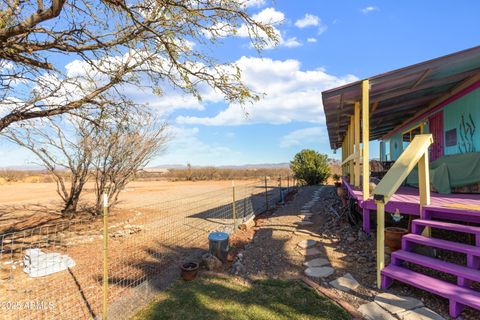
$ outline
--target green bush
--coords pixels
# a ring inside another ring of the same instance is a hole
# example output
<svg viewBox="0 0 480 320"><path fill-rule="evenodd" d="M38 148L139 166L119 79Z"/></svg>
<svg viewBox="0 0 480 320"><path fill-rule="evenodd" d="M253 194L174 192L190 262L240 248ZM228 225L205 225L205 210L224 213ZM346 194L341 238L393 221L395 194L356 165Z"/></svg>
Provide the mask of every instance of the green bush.
<svg viewBox="0 0 480 320"><path fill-rule="evenodd" d="M295 178L307 185L315 185L320 184L325 182L330 175L330 167L328 163L328 157L313 150L305 149L295 155L293 160L290 163L290 167L294 174Z"/></svg>

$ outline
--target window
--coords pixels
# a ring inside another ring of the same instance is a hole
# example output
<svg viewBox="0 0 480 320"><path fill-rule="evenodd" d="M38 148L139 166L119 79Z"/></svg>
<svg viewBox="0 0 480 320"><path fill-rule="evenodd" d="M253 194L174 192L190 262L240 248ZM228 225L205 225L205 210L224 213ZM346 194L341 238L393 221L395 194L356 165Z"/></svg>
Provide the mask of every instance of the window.
<svg viewBox="0 0 480 320"><path fill-rule="evenodd" d="M416 135L421 134L424 132L424 125L423 123L407 131L403 132L403 148L405 151L405 149L410 143Z"/></svg>

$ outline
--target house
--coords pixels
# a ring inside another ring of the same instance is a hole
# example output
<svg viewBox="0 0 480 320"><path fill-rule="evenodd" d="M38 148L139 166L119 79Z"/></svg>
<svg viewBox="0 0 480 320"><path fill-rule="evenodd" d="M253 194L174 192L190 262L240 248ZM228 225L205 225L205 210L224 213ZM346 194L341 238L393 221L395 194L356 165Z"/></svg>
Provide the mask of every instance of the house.
<svg viewBox="0 0 480 320"><path fill-rule="evenodd" d="M480 309L480 292L472 288L472 284L480 281L480 227L474 225L480 225L480 46L374 76L323 92L323 102L331 148L342 150L342 182L349 196L362 210L364 232L370 232L370 218L375 215L377 228L377 285L385 289L395 280L399 281L436 294L449 300L451 317L457 317L466 306ZM409 234L402 236L402 249L391 253L391 264L385 267L384 240L385 215L395 212L414 217ZM466 257L466 265L446 261L412 252L417 245L456 252ZM431 228L473 234L476 240L474 245L444 240L432 237ZM456 277L457 283L452 283L429 274L418 273L410 268L412 264L426 267ZM370 161L370 143L373 139L380 141L380 161ZM371 176L377 177L376 185L372 183Z"/></svg>

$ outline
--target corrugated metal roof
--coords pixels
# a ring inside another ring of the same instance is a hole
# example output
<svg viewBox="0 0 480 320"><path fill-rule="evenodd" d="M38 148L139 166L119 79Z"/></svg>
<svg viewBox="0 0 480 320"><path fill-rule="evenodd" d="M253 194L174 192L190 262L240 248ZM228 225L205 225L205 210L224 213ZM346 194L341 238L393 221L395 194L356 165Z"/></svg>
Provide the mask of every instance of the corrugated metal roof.
<svg viewBox="0 0 480 320"><path fill-rule="evenodd" d="M469 49L431 60L388 72L368 78L370 82L370 139L373 140L381 138L415 115L427 109L432 102L454 89L461 84L480 75L480 46ZM340 148L346 132L353 110L355 101L361 101L361 80L349 84L322 92L323 103L329 136L332 149Z"/></svg>

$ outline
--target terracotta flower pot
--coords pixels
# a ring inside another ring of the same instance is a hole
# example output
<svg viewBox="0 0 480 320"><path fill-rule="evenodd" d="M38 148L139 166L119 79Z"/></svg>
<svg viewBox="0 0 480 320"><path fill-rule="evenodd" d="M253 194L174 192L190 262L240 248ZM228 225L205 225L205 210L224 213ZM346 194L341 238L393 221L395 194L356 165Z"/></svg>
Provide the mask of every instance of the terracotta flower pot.
<svg viewBox="0 0 480 320"><path fill-rule="evenodd" d="M197 275L199 267L199 264L194 262L188 262L181 265L181 274L182 278L186 281L190 281L195 279Z"/></svg>
<svg viewBox="0 0 480 320"><path fill-rule="evenodd" d="M401 242L402 236L408 234L408 230L404 228L394 227L388 227L386 228L385 229L385 242L391 252L401 249Z"/></svg>

